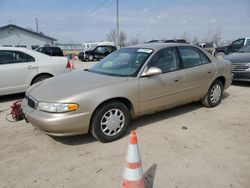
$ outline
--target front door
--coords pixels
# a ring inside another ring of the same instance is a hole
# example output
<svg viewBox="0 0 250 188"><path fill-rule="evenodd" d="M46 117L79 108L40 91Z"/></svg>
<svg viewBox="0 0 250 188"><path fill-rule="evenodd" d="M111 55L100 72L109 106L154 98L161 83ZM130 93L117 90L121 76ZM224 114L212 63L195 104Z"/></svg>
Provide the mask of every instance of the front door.
<svg viewBox="0 0 250 188"><path fill-rule="evenodd" d="M139 99L140 113L143 114L149 113L178 105L179 102L183 100L183 96L182 92L184 85L183 80L184 82L184 71L180 69L180 66L177 54L175 48L165 48L156 53L155 55L148 64L146 68L155 67L162 69L162 74L154 76L148 77L143 77L139 78Z"/></svg>

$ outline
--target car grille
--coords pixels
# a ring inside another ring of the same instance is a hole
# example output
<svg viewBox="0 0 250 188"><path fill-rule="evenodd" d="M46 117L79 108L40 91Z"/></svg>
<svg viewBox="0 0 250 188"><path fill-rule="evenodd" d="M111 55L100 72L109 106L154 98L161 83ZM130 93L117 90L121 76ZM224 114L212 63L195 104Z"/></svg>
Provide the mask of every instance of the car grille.
<svg viewBox="0 0 250 188"><path fill-rule="evenodd" d="M249 65L233 65L233 70L236 71L243 71L249 68Z"/></svg>
<svg viewBox="0 0 250 188"><path fill-rule="evenodd" d="M28 106L32 107L30 108L35 108L36 104L36 102L32 97L28 96L26 96L26 98Z"/></svg>

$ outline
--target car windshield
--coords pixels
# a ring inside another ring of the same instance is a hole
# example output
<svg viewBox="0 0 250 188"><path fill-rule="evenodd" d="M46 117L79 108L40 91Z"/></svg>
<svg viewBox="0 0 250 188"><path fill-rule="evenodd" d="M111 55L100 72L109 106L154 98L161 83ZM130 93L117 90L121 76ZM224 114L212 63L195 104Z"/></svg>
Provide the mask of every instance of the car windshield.
<svg viewBox="0 0 250 188"><path fill-rule="evenodd" d="M144 63L149 57L152 53L153 51L152 49L138 48L124 48L114 52L107 56L88 70L91 72L113 76L121 76L128 77L132 76L133 77L137 75L140 69Z"/></svg>

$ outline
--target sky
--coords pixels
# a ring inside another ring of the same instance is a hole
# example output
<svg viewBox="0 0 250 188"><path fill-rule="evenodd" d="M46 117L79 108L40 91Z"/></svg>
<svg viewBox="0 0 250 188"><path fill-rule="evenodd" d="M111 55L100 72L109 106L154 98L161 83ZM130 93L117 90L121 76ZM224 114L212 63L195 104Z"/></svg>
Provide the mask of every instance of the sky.
<svg viewBox="0 0 250 188"><path fill-rule="evenodd" d="M250 0L119 0L120 20L120 30L126 33L127 41L137 38L142 42L154 39L162 39L183 38L184 36L192 42L196 37L199 40L212 40L212 35L219 32L222 41L232 40L242 37L250 37ZM0 27L11 23L26 28L36 31L35 18L38 19L39 32L40 31L47 35L57 39L59 43L80 43L94 41L103 41L107 39L107 35L116 25L116 0L76 0L72 1L66 0L0 0Z"/></svg>

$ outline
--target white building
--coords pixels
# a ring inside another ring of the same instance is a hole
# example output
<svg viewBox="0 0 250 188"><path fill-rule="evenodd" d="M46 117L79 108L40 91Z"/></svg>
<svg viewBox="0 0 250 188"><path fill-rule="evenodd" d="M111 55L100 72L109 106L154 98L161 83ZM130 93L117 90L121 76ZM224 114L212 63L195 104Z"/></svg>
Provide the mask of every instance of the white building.
<svg viewBox="0 0 250 188"><path fill-rule="evenodd" d="M9 46L7 47L14 46L25 47L29 49L33 49L38 47L47 46L54 46L55 42L58 40L48 36L46 36L41 33L39 33L20 27L16 25L11 24L1 27L0 28L0 46Z"/></svg>

